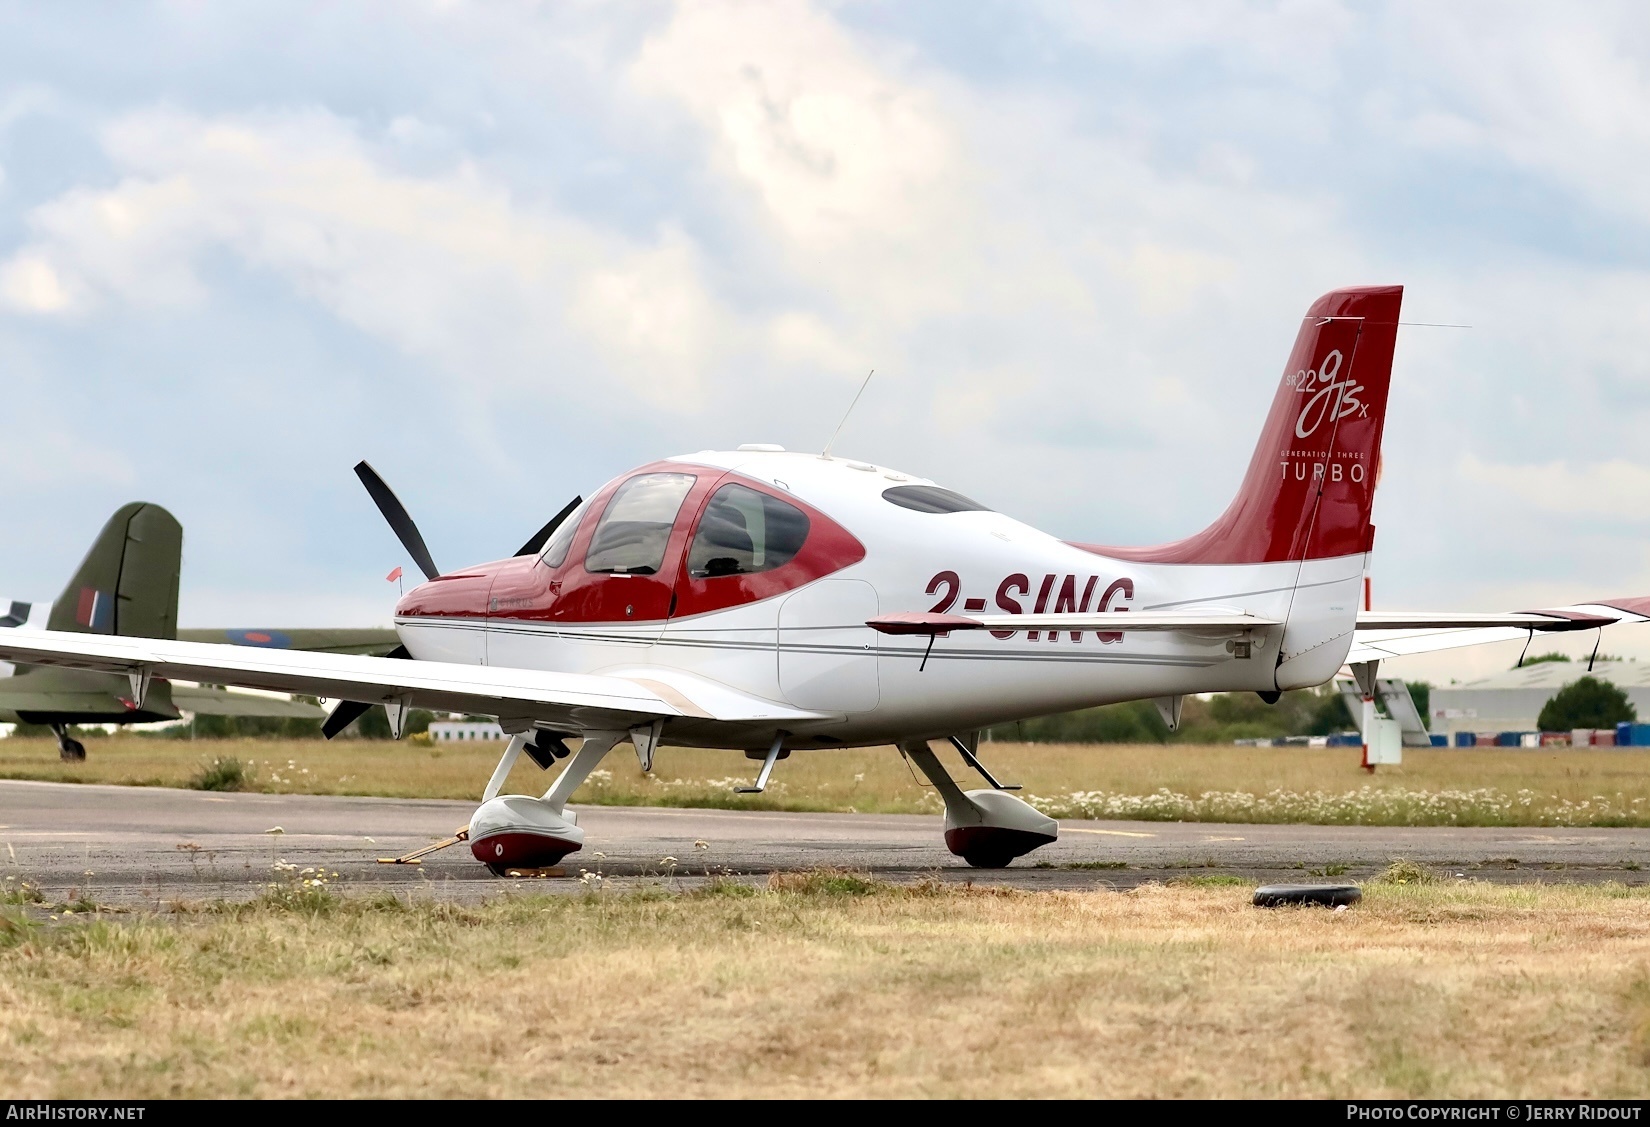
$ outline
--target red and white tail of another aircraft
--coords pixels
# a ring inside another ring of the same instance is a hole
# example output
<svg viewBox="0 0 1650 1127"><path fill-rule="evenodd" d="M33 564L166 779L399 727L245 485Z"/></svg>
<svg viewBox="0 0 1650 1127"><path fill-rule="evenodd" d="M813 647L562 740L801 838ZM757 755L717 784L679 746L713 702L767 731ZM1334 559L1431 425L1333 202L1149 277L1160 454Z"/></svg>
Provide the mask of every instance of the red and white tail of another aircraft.
<svg viewBox="0 0 1650 1127"><path fill-rule="evenodd" d="M394 613L404 655L374 658L51 632L0 635L0 659L127 672L138 700L155 676L312 694L343 700L330 731L368 705L384 704L396 729L409 707L494 714L513 736L468 831L473 854L496 869L551 864L584 843L568 798L614 745L630 741L647 770L659 746L735 747L763 760L758 787L789 751L894 743L930 777L946 801L946 842L973 865L1000 865L1056 837L1056 824L1000 788L972 754L978 730L998 723L1102 704L1154 697L1172 721L1185 694L1225 691L1277 692L1323 684L1350 662L1373 681L1374 662L1431 650L1650 619L1650 596L1504 614L1359 612L1374 532L1371 520L1402 288L1361 286L1326 294L1308 309L1248 470L1229 509L1203 532L1170 544L1140 549L1064 542L924 478L863 462L757 446L672 457L626 473L559 517L514 558L440 574L399 502L365 465L357 470L429 580L403 596ZM520 753L548 767L567 760L542 798L497 793ZM993 786L965 793L929 749L932 740L949 740Z"/></svg>

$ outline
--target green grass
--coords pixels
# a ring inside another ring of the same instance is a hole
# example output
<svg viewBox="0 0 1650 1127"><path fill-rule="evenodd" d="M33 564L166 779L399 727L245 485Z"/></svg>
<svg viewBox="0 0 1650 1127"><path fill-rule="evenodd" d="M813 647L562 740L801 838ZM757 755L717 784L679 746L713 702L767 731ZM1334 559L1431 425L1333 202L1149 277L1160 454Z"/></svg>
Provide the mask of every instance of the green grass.
<svg viewBox="0 0 1650 1127"><path fill-rule="evenodd" d="M234 756L214 758L210 763L205 764L190 777L186 785L191 789L210 791L230 792L252 789L254 772Z"/></svg>
<svg viewBox="0 0 1650 1127"><path fill-rule="evenodd" d="M0 912L0 1035L11 1098L504 1098L761 1097L1638 1098L1650 1081L1650 890L1620 886L1498 886L1467 881L1370 883L1361 903L1344 912L1254 910L1245 882L1204 876L1131 890L1031 893L986 886L894 885L844 871L777 875L765 885L720 880L688 893L661 887L552 895L516 891L476 905L346 892L285 877L253 903L187 905L169 914L64 913L51 906L12 905Z"/></svg>
<svg viewBox="0 0 1650 1127"><path fill-rule="evenodd" d="M1021 796L1058 818L1392 825L1650 826L1650 749L1406 749L1404 765L1369 775L1358 768L1358 750L1177 745L1074 745L989 743L982 746L984 760L999 777L1025 784ZM438 745L388 741L154 740L126 736L89 740L85 763L63 763L50 740L0 739L0 777L142 785L236 787L260 792L477 799L502 750L498 744ZM739 752L662 748L653 773L644 776L628 746L619 746L574 797L590 804L877 813L936 813L941 806L934 792L891 747L798 752L779 764L766 794L740 794L734 789L753 780L757 767ZM542 794L553 778L522 757L506 783L507 792ZM981 786L949 748L935 750L967 787Z"/></svg>

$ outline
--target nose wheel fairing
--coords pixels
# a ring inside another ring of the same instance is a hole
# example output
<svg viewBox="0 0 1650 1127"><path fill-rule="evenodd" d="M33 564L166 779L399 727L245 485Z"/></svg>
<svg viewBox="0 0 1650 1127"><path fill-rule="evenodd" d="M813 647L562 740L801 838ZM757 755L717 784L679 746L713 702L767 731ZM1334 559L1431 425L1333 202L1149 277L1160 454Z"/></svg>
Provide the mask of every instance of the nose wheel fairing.
<svg viewBox="0 0 1650 1127"><path fill-rule="evenodd" d="M587 734L549 790L541 797L497 794L533 733L514 734L484 792L483 802L472 817L469 827L469 844L473 856L500 876L510 869L546 868L583 847L585 836L575 813L565 810L568 799L627 732L597 732Z"/></svg>
<svg viewBox="0 0 1650 1127"><path fill-rule="evenodd" d="M557 864L567 855L583 847L585 833L576 823L576 815L569 812L558 812L543 800L523 795L507 795L494 798L482 804L471 819L469 846L475 859L499 872L509 868L542 868Z"/></svg>
<svg viewBox="0 0 1650 1127"><path fill-rule="evenodd" d="M975 868L1003 868L1017 858L1058 839L1058 823L1018 798L996 790L978 790L962 793L970 806L955 811L947 804L945 839L949 850Z"/></svg>
<svg viewBox="0 0 1650 1127"><path fill-rule="evenodd" d="M945 840L949 850L976 868L1003 868L1018 857L1058 840L1058 823L1016 797L997 790L962 791L941 764L926 742L914 741L899 745L908 758L929 778L945 803Z"/></svg>

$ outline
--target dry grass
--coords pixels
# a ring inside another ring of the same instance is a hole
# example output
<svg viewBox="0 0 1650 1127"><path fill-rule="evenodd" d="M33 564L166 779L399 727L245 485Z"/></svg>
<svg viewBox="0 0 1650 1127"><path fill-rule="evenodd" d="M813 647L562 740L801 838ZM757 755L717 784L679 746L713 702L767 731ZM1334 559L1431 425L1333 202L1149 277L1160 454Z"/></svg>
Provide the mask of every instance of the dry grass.
<svg viewBox="0 0 1650 1127"><path fill-rule="evenodd" d="M1270 1096L1597 1097L1642 1095L1650 1073L1650 895L1616 886L1378 885L1351 911L1251 909L1246 888L1149 886L1130 892L1035 893L936 887L894 888L848 874L789 874L764 891L725 885L701 892L506 897L478 908L304 894L174 917L60 918L0 937L0 1029L10 1093L14 1098L213 1096L529 1097L628 1096Z"/></svg>
<svg viewBox="0 0 1650 1127"><path fill-rule="evenodd" d="M1003 778L1026 784L1026 792L1057 817L1125 817L1179 820L1347 822L1369 824L1650 825L1650 752L1643 750L1500 749L1408 751L1404 765L1369 776L1358 768L1356 749L1265 749L1210 746L999 744L985 745L986 762ZM499 744L429 746L373 741L162 741L125 736L91 740L86 763L62 763L51 740L0 739L0 777L183 787L215 760L234 758L253 767L244 789L284 793L361 794L401 797L476 798L497 760ZM891 747L798 753L780 764L767 794L739 796L730 788L753 779L757 766L739 753L665 748L652 776L643 776L628 749L621 746L577 796L578 801L611 804L875 812L933 812L938 802ZM509 790L539 794L550 780L524 757L509 780ZM969 775L948 749L939 749L963 779Z"/></svg>

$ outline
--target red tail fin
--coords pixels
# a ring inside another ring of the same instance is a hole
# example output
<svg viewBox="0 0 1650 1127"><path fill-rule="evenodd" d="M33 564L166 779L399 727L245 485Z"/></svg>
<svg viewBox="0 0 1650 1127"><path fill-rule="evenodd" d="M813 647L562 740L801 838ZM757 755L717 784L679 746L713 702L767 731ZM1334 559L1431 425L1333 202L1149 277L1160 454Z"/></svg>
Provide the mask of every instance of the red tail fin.
<svg viewBox="0 0 1650 1127"><path fill-rule="evenodd" d="M1329 558L1368 551L1373 537L1370 515L1379 468L1380 448L1402 292L1400 285L1339 289L1316 300L1306 315L1243 484L1227 511L1204 531L1183 540L1152 548L1094 548L1113 558L1180 564L1239 564Z"/></svg>

